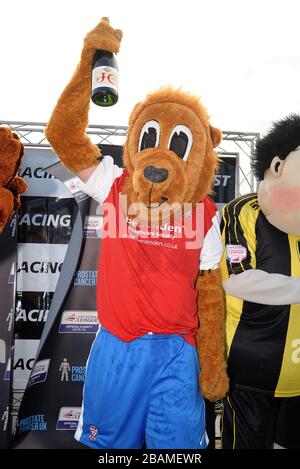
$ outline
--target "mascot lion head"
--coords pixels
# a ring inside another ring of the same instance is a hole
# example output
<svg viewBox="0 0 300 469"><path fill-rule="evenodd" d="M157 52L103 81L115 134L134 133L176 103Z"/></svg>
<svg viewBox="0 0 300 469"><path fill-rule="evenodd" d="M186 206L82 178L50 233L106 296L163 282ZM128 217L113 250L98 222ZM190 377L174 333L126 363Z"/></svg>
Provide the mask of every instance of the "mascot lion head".
<svg viewBox="0 0 300 469"><path fill-rule="evenodd" d="M130 116L128 134L124 147L124 162L129 172L129 177L123 191L127 194L129 204L135 203L142 204L151 210L151 215L175 204L194 203L199 202L210 190L213 177L219 161L213 149L221 142L221 131L211 126L209 122L209 117L206 110L197 97L172 88L165 88L150 94L145 100L135 106Z"/></svg>

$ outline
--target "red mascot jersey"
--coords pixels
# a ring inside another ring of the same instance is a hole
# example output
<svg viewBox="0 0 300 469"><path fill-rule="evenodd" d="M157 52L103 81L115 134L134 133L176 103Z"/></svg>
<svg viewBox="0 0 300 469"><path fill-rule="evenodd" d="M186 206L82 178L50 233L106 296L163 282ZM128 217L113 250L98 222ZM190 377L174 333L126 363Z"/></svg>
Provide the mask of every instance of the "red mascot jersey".
<svg viewBox="0 0 300 469"><path fill-rule="evenodd" d="M97 294L97 303L99 322L114 335L127 343L148 333L180 334L191 344L195 346L195 335L198 328L197 305L198 292L195 286L199 271L217 268L222 256L222 246L216 204L207 196L204 200L172 222L162 222L162 226L138 226L133 218L124 215L120 205L120 198L125 180L128 175L127 171L117 167L110 156L106 155L83 189L103 206L104 221L99 262Z"/></svg>

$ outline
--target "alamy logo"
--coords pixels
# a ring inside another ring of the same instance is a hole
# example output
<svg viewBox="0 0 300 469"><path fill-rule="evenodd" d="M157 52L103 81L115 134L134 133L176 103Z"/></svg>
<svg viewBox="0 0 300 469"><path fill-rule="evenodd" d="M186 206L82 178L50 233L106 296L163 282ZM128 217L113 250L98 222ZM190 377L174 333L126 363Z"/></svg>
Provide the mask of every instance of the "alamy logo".
<svg viewBox="0 0 300 469"><path fill-rule="evenodd" d="M292 353L292 362L295 364L300 364L300 339L294 339L291 345L293 349L295 349Z"/></svg>
<svg viewBox="0 0 300 469"><path fill-rule="evenodd" d="M56 227L54 228L63 227L69 227L71 224L71 215L66 215L52 214L34 213L36 214L25 213L20 220L19 223L20 226L24 225L31 226L39 226Z"/></svg>
<svg viewBox="0 0 300 469"><path fill-rule="evenodd" d="M64 358L62 362L61 363L59 370L61 373L61 381L69 381L69 373L71 370L70 365L67 359L68 358Z"/></svg>
<svg viewBox="0 0 300 469"><path fill-rule="evenodd" d="M118 206L107 201L102 205L103 223L102 238L127 238L134 239L139 242L150 241L158 241L157 246L178 249L177 243L173 240L183 239L186 249L198 249L202 247L203 243L205 227L208 223L212 224L212 219L217 215L211 216L209 208L205 209L205 203L201 202L194 205L190 203L180 204L179 203L169 204L165 202L159 206L153 203L149 206L139 202L127 205L127 195L119 194L119 212L121 207L123 213L128 213L127 217L117 215ZM149 216L149 208L153 206L153 215ZM149 220L146 224L144 220ZM165 244L164 240L169 241Z"/></svg>

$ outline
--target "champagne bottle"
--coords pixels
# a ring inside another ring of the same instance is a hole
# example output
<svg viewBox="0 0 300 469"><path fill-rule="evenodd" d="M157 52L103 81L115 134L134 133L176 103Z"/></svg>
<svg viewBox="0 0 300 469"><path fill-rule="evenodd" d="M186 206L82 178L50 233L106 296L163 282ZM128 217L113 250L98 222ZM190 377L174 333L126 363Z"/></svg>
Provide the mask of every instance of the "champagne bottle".
<svg viewBox="0 0 300 469"><path fill-rule="evenodd" d="M115 104L118 99L118 67L116 59L113 53L103 50L97 50L93 59L92 76L92 90L91 99L96 105L103 106L110 106Z"/></svg>

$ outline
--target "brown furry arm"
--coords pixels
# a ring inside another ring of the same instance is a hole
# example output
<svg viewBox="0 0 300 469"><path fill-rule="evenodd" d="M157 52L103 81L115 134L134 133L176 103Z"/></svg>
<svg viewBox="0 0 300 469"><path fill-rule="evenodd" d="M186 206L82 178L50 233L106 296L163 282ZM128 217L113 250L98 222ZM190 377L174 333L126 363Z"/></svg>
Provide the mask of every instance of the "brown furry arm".
<svg viewBox="0 0 300 469"><path fill-rule="evenodd" d="M14 207L14 197L11 191L5 188L1 187L0 188L0 233L2 232L4 227L11 215L13 211Z"/></svg>
<svg viewBox="0 0 300 469"><path fill-rule="evenodd" d="M224 304L225 306L220 269L209 271L202 271L198 278L196 286L199 292L198 307L199 327L196 338L201 371L200 376L200 384L203 395L208 399L213 401L221 398L227 393L229 381L226 371L225 348L225 329Z"/></svg>
<svg viewBox="0 0 300 469"><path fill-rule="evenodd" d="M20 177L16 176L10 184L8 188L13 193L14 197L14 209L18 208L20 205L20 194L26 191L27 187L27 183Z"/></svg>
<svg viewBox="0 0 300 469"><path fill-rule="evenodd" d="M17 194L19 194L25 192L27 188L27 184L24 180L24 179L18 176L16 176L12 181L9 186L9 189L13 192Z"/></svg>
<svg viewBox="0 0 300 469"><path fill-rule="evenodd" d="M91 89L91 70L93 58L96 49L103 49L113 52L118 52L122 34L120 30L115 30L110 26L107 18L103 18L99 24L88 34L85 39L80 61L71 80L60 97L53 111L45 133L48 140L56 153L66 166L76 173L80 171L96 165L98 163L97 158L100 154L99 148L92 143L86 132L86 128L88 124L88 117Z"/></svg>

